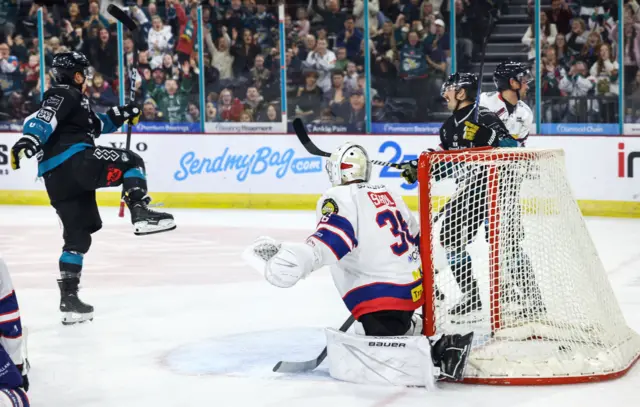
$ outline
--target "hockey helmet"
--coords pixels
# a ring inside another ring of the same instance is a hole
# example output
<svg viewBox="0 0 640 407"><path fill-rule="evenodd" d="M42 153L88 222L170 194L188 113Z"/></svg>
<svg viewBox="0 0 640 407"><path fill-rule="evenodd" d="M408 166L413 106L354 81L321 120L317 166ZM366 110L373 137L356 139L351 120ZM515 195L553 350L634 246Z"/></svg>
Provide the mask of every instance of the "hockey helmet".
<svg viewBox="0 0 640 407"><path fill-rule="evenodd" d="M366 150L361 146L348 141L331 154L330 158L327 160L325 169L333 186L343 185L355 181L362 181L369 182L371 175L371 165Z"/></svg>
<svg viewBox="0 0 640 407"><path fill-rule="evenodd" d="M83 74L86 79L91 79L91 69L89 60L82 53L76 52L63 52L55 55L52 64L52 73L57 83L75 86L81 86L74 82L75 73L79 72Z"/></svg>
<svg viewBox="0 0 640 407"><path fill-rule="evenodd" d="M457 92L465 88L466 100L473 101L476 99L478 90L478 80L476 75L471 73L459 73L457 72L450 75L447 79L442 85L441 90L441 96L445 97L444 96L445 92L449 90L450 88L454 88L456 92Z"/></svg>
<svg viewBox="0 0 640 407"><path fill-rule="evenodd" d="M502 62L497 66L493 76L494 83L498 91L508 90L512 90L510 82L511 79L521 82L530 83L533 79L532 75L527 67L524 63L511 61L507 60Z"/></svg>

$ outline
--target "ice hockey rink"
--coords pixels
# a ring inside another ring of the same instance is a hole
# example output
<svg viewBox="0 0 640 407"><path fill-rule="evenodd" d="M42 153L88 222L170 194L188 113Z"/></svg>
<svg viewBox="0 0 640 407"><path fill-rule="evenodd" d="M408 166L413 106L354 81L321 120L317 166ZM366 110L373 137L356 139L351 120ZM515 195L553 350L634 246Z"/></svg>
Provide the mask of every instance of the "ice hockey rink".
<svg viewBox="0 0 640 407"><path fill-rule="evenodd" d="M279 239L302 240L315 228L315 215L311 212L228 210L173 210L178 227L174 232L142 237L133 236L128 219L119 219L116 207L101 208L105 227L93 237L92 249L85 258L81 298L96 307L94 322L70 327L61 326L58 313L57 262L62 245L61 228L53 209L46 207L22 207L0 206L0 253L7 262L15 284L24 324L28 329L28 347L31 366L29 395L34 406L61 407L148 407L191 406L311 407L464 406L546 406L639 406L640 364L620 379L603 383L534 387L506 387L441 384L438 392L427 393L424 389L357 385L331 380L325 365L310 374L295 376L270 372L276 361L313 359L324 347L323 327L338 327L348 315L326 270L320 270L291 289L275 289L244 264L239 254L256 237L267 234ZM640 219L587 218L587 224L629 326L640 332Z"/></svg>

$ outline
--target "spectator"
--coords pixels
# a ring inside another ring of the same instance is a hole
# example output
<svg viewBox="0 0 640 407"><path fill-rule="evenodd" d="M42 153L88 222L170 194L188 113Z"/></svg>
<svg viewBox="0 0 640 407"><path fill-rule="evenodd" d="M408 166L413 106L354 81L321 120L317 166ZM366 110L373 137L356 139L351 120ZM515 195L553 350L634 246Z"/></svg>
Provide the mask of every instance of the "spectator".
<svg viewBox="0 0 640 407"><path fill-rule="evenodd" d="M415 21L420 21L420 12L421 12L419 4L419 0L411 0L408 2L402 2L401 11L405 16L407 22L411 24Z"/></svg>
<svg viewBox="0 0 640 407"><path fill-rule="evenodd" d="M247 24L256 34L256 44L262 48L267 48L272 47L275 43L274 38L277 38L277 29L278 21L272 13L268 12L265 4L261 3L257 5L257 11L249 20Z"/></svg>
<svg viewBox="0 0 640 407"><path fill-rule="evenodd" d="M10 54L10 49L9 44L3 43L0 46L0 72L6 74L10 74L18 71L19 63L18 59L13 55Z"/></svg>
<svg viewBox="0 0 640 407"><path fill-rule="evenodd" d="M573 98L569 101L568 118L567 122L573 122L584 123L593 121L593 112L591 108L591 101L586 98L592 91L594 87L594 79L590 77L586 66L583 61L577 60L572 65L568 75L561 78L559 85L562 92Z"/></svg>
<svg viewBox="0 0 640 407"><path fill-rule="evenodd" d="M260 90L265 86L268 85L271 79L271 71L265 68L264 65L265 59L263 55L257 55L255 59L254 67L250 71L251 78L251 82L253 86Z"/></svg>
<svg viewBox="0 0 640 407"><path fill-rule="evenodd" d="M95 73L91 82L91 85L86 87L86 92L92 104L97 112L104 113L110 107L118 104L118 99L111 87L108 83L104 81L103 76L99 73Z"/></svg>
<svg viewBox="0 0 640 407"><path fill-rule="evenodd" d="M109 31L105 28L101 28L99 31L99 36L97 40L86 42L87 48L84 53L87 56L95 70L101 73L106 77L111 77L116 72L117 64L117 49L115 44L111 39Z"/></svg>
<svg viewBox="0 0 640 407"><path fill-rule="evenodd" d="M638 34L637 28L633 25L626 25L624 28L624 55L624 73L626 94L631 94L630 84L635 80L636 74L640 65L640 37Z"/></svg>
<svg viewBox="0 0 640 407"><path fill-rule="evenodd" d="M73 27L72 23L67 20L64 21L65 27L62 31L61 36L63 44L70 50L73 51L82 52L84 45L83 30L81 27L77 28Z"/></svg>
<svg viewBox="0 0 640 407"><path fill-rule="evenodd" d="M394 27L394 33L396 44L398 50L402 49L406 41L408 34L410 30L410 25L406 23L404 14L399 14L396 20Z"/></svg>
<svg viewBox="0 0 640 407"><path fill-rule="evenodd" d="M336 57L334 53L327 49L327 41L323 39L317 41L315 51L310 52L306 60L303 64L306 68L314 70L318 72L318 85L324 92L331 88L330 72L335 68Z"/></svg>
<svg viewBox="0 0 640 407"><path fill-rule="evenodd" d="M393 60L395 59L396 47L396 43L394 34L393 29L393 25L390 21L386 21L383 25L378 35L373 38L374 48L379 58L380 57L385 56Z"/></svg>
<svg viewBox="0 0 640 407"><path fill-rule="evenodd" d="M214 103L212 102L207 102L206 107L206 122L218 122L219 120L217 112L217 110Z"/></svg>
<svg viewBox="0 0 640 407"><path fill-rule="evenodd" d="M546 11L548 21L556 26L558 33L567 35L570 31L570 23L573 16L568 4L565 0L551 0L551 9Z"/></svg>
<svg viewBox="0 0 640 407"><path fill-rule="evenodd" d="M600 47L602 43L600 35L596 32L591 32L588 37L587 41L584 45L582 50L580 54L580 58L587 63L587 66L592 66L596 62L598 58L598 54Z"/></svg>
<svg viewBox="0 0 640 407"><path fill-rule="evenodd" d="M346 109L348 108L348 103L350 92L344 87L344 73L335 69L332 73L332 88L328 91L324 93L324 105L329 107L333 115L340 117L344 117L346 113Z"/></svg>
<svg viewBox="0 0 640 407"><path fill-rule="evenodd" d="M157 112L157 104L153 99L149 98L144 102L142 116L140 119L141 122L163 122L163 117L162 112Z"/></svg>
<svg viewBox="0 0 640 407"><path fill-rule="evenodd" d="M273 104L269 104L267 107L265 117L260 119L260 122L280 122L281 120L277 107Z"/></svg>
<svg viewBox="0 0 640 407"><path fill-rule="evenodd" d="M359 88L358 83L359 75L357 71L357 68L354 62L348 62L347 67L345 78L346 90L353 91Z"/></svg>
<svg viewBox="0 0 640 407"><path fill-rule="evenodd" d="M436 30L435 33L428 36L423 43L424 51L428 65L428 71L430 78L441 82L445 77L447 73L447 58L449 55L449 39L448 35L445 31L445 23L439 19L434 22Z"/></svg>
<svg viewBox="0 0 640 407"><path fill-rule="evenodd" d="M174 63L172 56L170 54L166 54L162 56L161 68L165 73L166 78L172 78L178 80L179 78L179 71L178 67Z"/></svg>
<svg viewBox="0 0 640 407"><path fill-rule="evenodd" d="M149 57L151 58L151 64L160 65L162 56L165 54L172 52L173 46L174 44L173 35L169 26L164 26L162 20L159 16L156 15L152 17L152 27L149 31L148 38Z"/></svg>
<svg viewBox="0 0 640 407"><path fill-rule="evenodd" d="M572 66L573 58L566 42L565 35L559 33L556 37L556 41L553 47L555 49L558 62L563 68L567 69Z"/></svg>
<svg viewBox="0 0 640 407"><path fill-rule="evenodd" d="M596 94L608 96L618 95L619 91L618 78L619 70L619 66L611 51L611 46L607 43L602 43L598 50L598 56L597 60L590 69L590 75L596 80Z"/></svg>
<svg viewBox="0 0 640 407"><path fill-rule="evenodd" d="M309 54L316 49L317 42L316 38L312 33L304 37L304 41L301 48L299 48L297 53L298 57L302 60L306 60Z"/></svg>
<svg viewBox="0 0 640 407"><path fill-rule="evenodd" d="M346 48L340 46L337 50L337 58L336 62L334 66L334 69L342 71L346 71L349 60L347 58L347 53Z"/></svg>
<svg viewBox="0 0 640 407"><path fill-rule="evenodd" d="M220 94L218 106L218 113L221 120L225 122L233 121L236 122L240 120L240 116L244 109L241 101L237 98L233 98L232 92L228 89L224 88Z"/></svg>
<svg viewBox="0 0 640 407"><path fill-rule="evenodd" d="M84 20L81 15L80 9L77 3L73 2L74 3L69 3L68 8L68 18L67 20L74 29L79 28L84 28Z"/></svg>
<svg viewBox="0 0 640 407"><path fill-rule="evenodd" d="M247 90L246 94L246 98L243 104L245 109L249 109L256 113L258 113L262 111L264 103L264 98L255 86L250 86Z"/></svg>
<svg viewBox="0 0 640 407"><path fill-rule="evenodd" d="M84 21L84 28L88 29L93 26L100 28L105 28L109 27L110 23L105 17L100 14L100 4L98 0L91 0L89 4L89 15Z"/></svg>
<svg viewBox="0 0 640 407"><path fill-rule="evenodd" d="M541 76L542 98L551 98L544 101L543 106L543 116L549 123L561 122L566 110L566 104L560 102L560 97L565 95L559 84L566 78L566 71L558 65L555 49L552 46L546 49L541 66L542 70Z"/></svg>
<svg viewBox="0 0 640 407"><path fill-rule="evenodd" d="M192 6L189 17L187 16L184 7L180 4L179 0L166 0L169 7L175 10L176 15L179 26L179 35L176 47L176 51L180 65L185 61L189 61L192 52L194 48L194 42L197 31L197 8Z"/></svg>
<svg viewBox="0 0 640 407"><path fill-rule="evenodd" d="M33 54L29 56L28 63L22 65L21 69L24 79L23 83L26 91L28 91L34 87L37 83L39 79L40 68L39 63L39 55Z"/></svg>
<svg viewBox="0 0 640 407"><path fill-rule="evenodd" d="M144 87L148 97L150 97L156 101L160 100L161 95L165 93L165 80L167 79L164 71L160 67L156 67L151 73L152 77L150 81L145 78Z"/></svg>
<svg viewBox="0 0 640 407"><path fill-rule="evenodd" d="M23 36L17 33L13 38L9 36L7 38L7 43L11 49L10 53L15 56L21 62L27 62L29 55L29 53L24 40Z"/></svg>
<svg viewBox="0 0 640 407"><path fill-rule="evenodd" d="M179 89L176 80L170 78L165 81L165 89L164 93L160 95L158 102L158 106L166 121L170 123L181 123L185 121L186 117L187 100L188 94L183 88Z"/></svg>
<svg viewBox="0 0 640 407"><path fill-rule="evenodd" d="M344 29L338 36L337 39L337 43L338 47L345 47L347 51L347 57L350 59L354 59L360 51L360 46L363 39L363 35L361 31L355 27L355 22L353 16L349 16L345 18Z"/></svg>
<svg viewBox="0 0 640 407"><path fill-rule="evenodd" d="M305 86L299 88L297 96L297 102L295 108L295 115L303 118L307 122L314 120L319 114L323 98L323 93L321 89L318 85L318 73L314 71L310 71L305 74Z"/></svg>
<svg viewBox="0 0 640 407"><path fill-rule="evenodd" d="M233 68L234 76L237 78L243 77L248 78L250 73L251 68L253 68L256 56L261 53L260 46L256 45L254 35L250 29L243 29L242 41L238 42L237 41L238 34L234 27L232 34L232 44L231 55L234 55Z"/></svg>
<svg viewBox="0 0 640 407"><path fill-rule="evenodd" d="M286 58L287 76L286 74L287 84L287 93L288 97L293 97L297 92L299 85L303 84L304 81L302 73L302 62L294 52L294 47L287 50Z"/></svg>
<svg viewBox="0 0 640 407"><path fill-rule="evenodd" d="M345 118L345 122L349 124L354 125L354 131L359 132L365 132L365 122L366 118L365 107L365 100L362 91L356 91L351 94L349 100L350 104L349 105L348 114Z"/></svg>
<svg viewBox="0 0 640 407"><path fill-rule="evenodd" d="M557 29L555 25L550 22L547 18L547 14L543 12L540 15L540 25L541 23L540 31L541 37L540 42L540 46L543 47L554 44L557 33ZM535 30L532 22L529 26L525 34L522 38L522 43L529 47L528 57L529 61L534 61L536 52L534 38Z"/></svg>
<svg viewBox="0 0 640 407"><path fill-rule="evenodd" d="M466 10L462 0L456 0L456 42L458 71L469 71L471 68L474 48L473 39L473 27L474 19L468 17L468 10L470 7L468 5Z"/></svg>
<svg viewBox="0 0 640 407"><path fill-rule="evenodd" d="M239 122L251 122L253 121L252 116L252 111L249 109L242 111L242 114L241 112L240 117Z"/></svg>
<svg viewBox="0 0 640 407"><path fill-rule="evenodd" d="M378 20L377 16L380 10L379 4L378 0L368 0L369 23L370 35L371 37L375 36L378 30ZM355 0L353 11L353 14L356 19L355 26L364 33L364 0Z"/></svg>
<svg viewBox="0 0 640 407"><path fill-rule="evenodd" d="M38 6L35 2L31 4L31 8L28 14L25 25L28 25L34 29L35 32L37 25L37 15L38 9L42 9L43 13L44 25L43 33L44 38L49 38L52 36L57 36L59 31L56 26L55 22L45 6Z"/></svg>
<svg viewBox="0 0 640 407"><path fill-rule="evenodd" d="M403 96L416 99L419 111L427 111L427 97L426 93L429 85L427 81L429 67L423 47L419 42L417 33L412 31L408 36L408 41L404 45L400 51L399 59L400 69L399 75L401 79L401 87L400 92Z"/></svg>
<svg viewBox="0 0 640 407"><path fill-rule="evenodd" d="M319 0L315 1L311 0L312 7L315 12L322 17L324 27L326 28L329 35L335 36L343 30L346 14L340 10L339 1L337 0L327 0L326 5L327 9L323 9L318 6Z"/></svg>
<svg viewBox="0 0 640 407"><path fill-rule="evenodd" d="M231 55L229 47L230 41L229 37L223 28L224 36L217 38L217 48L213 43L210 31L204 34L206 44L212 57L211 62L212 66L216 68L219 72L221 80L229 80L233 78L233 72L234 56Z"/></svg>
<svg viewBox="0 0 640 407"><path fill-rule="evenodd" d="M310 31L311 26L306 9L300 6L297 10L297 20L295 23L295 28L294 28L297 32L299 37L304 37L308 35Z"/></svg>
<svg viewBox="0 0 640 407"><path fill-rule="evenodd" d="M188 102L187 108L186 121L190 123L199 123L200 121L200 111L197 103L192 102Z"/></svg>
<svg viewBox="0 0 640 407"><path fill-rule="evenodd" d="M588 39L589 34L586 30L586 25L583 19L579 18L575 18L571 23L571 32L567 34L566 38L568 47L571 52L575 55L580 54L582 50Z"/></svg>

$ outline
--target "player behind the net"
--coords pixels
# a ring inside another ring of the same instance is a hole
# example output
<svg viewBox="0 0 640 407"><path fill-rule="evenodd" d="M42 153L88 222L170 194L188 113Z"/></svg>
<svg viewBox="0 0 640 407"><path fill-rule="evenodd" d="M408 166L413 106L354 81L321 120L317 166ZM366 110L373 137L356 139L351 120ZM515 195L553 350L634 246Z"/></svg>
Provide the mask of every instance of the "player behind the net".
<svg viewBox="0 0 640 407"><path fill-rule="evenodd" d="M505 243L504 262L510 273L502 289L503 303L518 303L525 306L519 311L524 317L546 312L530 258L522 246L525 235L521 209L520 192L523 181L535 171L527 162L514 161L501 167L501 206L510 210L501 211L501 241ZM480 97L480 105L492 111L502 120L510 135L500 140L500 147L524 147L533 126L533 113L523 100L526 96L533 78L527 66L523 63L506 60L498 65L493 75L496 91L482 93ZM517 286L521 293L514 290L513 283Z"/></svg>
<svg viewBox="0 0 640 407"><path fill-rule="evenodd" d="M486 218L487 210L487 172L483 166L467 165L451 165L441 164L435 172L435 181L445 178L453 178L457 181L458 190L453 198L447 203L438 240L445 250L448 263L463 296L457 304L447 311L457 318L465 317L474 311L480 311L482 307L478 286L473 270L471 257L467 251L467 245L472 243ZM492 112L475 104L478 93L478 80L475 74L467 73L453 73L442 86L441 95L446 100L448 109L454 113L440 127L440 150L460 150L477 147L498 146L501 139L509 136L506 128L500 119ZM417 182L417 160L407 163L402 175L409 184ZM474 121L475 108L478 108L478 119ZM443 294L436 292L443 299Z"/></svg>
<svg viewBox="0 0 640 407"><path fill-rule="evenodd" d="M347 142L335 151L327 161L326 169L333 187L327 190L317 203L317 229L304 243L279 242L267 237L260 238L244 252L245 259L263 274L267 281L278 287L290 287L319 268L329 265L334 282L348 309L361 324L364 335L353 335L332 330L327 330L328 350L331 375L342 380L365 383L377 382L431 386L435 379L445 377L458 380L462 377L473 335L447 335L429 339L423 336L403 336L421 333L421 317L413 312L424 303L418 243L419 228L416 220L401 197L382 185L370 183L371 165L366 152L361 146Z"/></svg>
<svg viewBox="0 0 640 407"><path fill-rule="evenodd" d="M50 201L62 221L64 244L59 262L61 277L58 282L61 293L60 310L63 314L62 321L64 325L93 319L93 307L78 299L78 289L84 256L90 248L92 234L101 229L102 223L96 201L96 189L124 185L125 199L130 211L135 234L149 234L175 229L173 215L150 210L148 206L150 199L147 193L144 161L139 155L129 150L95 146L94 139L102 134L114 132L128 120L136 124L141 110L132 104L109 108L105 114L94 112L84 92L85 82L89 78L90 64L83 54L76 52L67 52L55 54L51 67L56 84L47 90L38 110L24 120L23 135L12 148L11 160L13 169L20 169L20 158L38 156L38 175L43 177Z"/></svg>

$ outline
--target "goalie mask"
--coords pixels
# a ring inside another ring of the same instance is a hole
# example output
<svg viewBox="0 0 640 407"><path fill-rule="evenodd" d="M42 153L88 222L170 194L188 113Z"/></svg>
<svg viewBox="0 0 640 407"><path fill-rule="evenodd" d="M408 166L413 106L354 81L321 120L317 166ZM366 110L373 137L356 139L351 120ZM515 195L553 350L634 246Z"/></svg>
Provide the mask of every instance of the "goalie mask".
<svg viewBox="0 0 640 407"><path fill-rule="evenodd" d="M348 142L332 153L326 164L326 168L330 181L333 186L343 185L355 181L362 181L369 182L371 174L371 164L369 161L368 154L362 146Z"/></svg>

